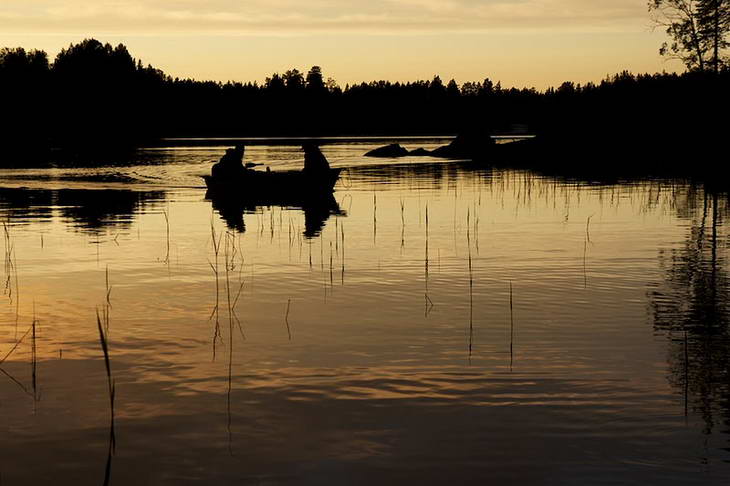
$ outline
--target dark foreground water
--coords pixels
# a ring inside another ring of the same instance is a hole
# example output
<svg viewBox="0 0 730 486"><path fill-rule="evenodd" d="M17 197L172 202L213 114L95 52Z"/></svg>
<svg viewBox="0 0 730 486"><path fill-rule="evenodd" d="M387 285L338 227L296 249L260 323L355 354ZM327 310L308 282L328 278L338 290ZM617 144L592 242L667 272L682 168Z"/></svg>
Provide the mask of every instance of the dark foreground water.
<svg viewBox="0 0 730 486"><path fill-rule="evenodd" d="M0 479L1 485L117 484L726 484L730 475L730 333L728 327L728 200L685 182L657 181L593 185L433 159L377 160L361 158L376 142L343 140L322 148L334 166L348 168L332 199L317 205L260 201L243 205L207 199L200 178L223 148L190 146L141 150L133 163L93 169L0 170L0 217L4 224L4 293L0 306ZM262 145L250 148L246 157L278 169L301 166L298 148ZM109 388L96 314L106 332L115 394L112 444ZM406 141L408 148L436 146L440 140Z"/></svg>

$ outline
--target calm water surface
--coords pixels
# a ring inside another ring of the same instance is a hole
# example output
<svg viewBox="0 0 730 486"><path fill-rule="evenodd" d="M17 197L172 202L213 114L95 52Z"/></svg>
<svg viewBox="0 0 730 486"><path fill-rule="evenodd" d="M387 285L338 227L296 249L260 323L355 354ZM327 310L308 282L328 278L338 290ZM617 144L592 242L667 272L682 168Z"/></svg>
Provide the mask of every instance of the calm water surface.
<svg viewBox="0 0 730 486"><path fill-rule="evenodd" d="M141 149L132 163L113 163L100 169L0 170L0 216L5 224L4 296L0 302L0 484L103 484L107 473L111 484L608 484L726 484L730 474L730 341L728 327L727 200L686 182L662 181L600 185L562 181L528 172L482 168L457 161L364 159L361 154L379 144L369 140L341 141L322 148L334 167L347 167L331 201L315 205L262 201L243 205L208 199L200 177L223 152L222 146ZM303 159L297 147L261 145L249 147L246 158L279 169L300 167ZM110 455L110 402L96 315L107 330L114 390L114 449ZM408 148L438 146L442 140L402 141Z"/></svg>

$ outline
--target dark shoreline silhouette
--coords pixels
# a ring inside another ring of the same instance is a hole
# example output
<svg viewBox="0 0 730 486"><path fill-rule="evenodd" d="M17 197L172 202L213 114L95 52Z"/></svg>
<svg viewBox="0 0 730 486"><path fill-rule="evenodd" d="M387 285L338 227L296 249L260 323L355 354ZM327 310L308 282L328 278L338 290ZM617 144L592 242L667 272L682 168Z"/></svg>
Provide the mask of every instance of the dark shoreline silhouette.
<svg viewBox="0 0 730 486"><path fill-rule="evenodd" d="M62 50L52 63L43 51L4 48L0 50L0 91L3 95L5 117L0 123L0 167L75 163L93 165L99 159L127 158L136 147L168 137L194 136L198 137L386 135L458 133L469 145L446 147L441 157L469 157L485 163L503 163L504 159L540 169L571 170L593 164L606 173L637 165L649 168L668 166L687 175L700 167L703 173L716 174L722 160L712 154L725 152L722 142L727 123L714 121L723 117L729 105L730 68L716 73L697 72L632 75L626 71L596 83L581 85L570 82L546 90L505 88L489 79L458 85L454 80L444 83L439 77L406 83L379 81L340 87L315 65L306 75L295 69L268 77L265 83L216 82L174 78L132 57L124 45L113 46L89 39ZM480 151L487 134L517 132L535 134L537 139Z"/></svg>

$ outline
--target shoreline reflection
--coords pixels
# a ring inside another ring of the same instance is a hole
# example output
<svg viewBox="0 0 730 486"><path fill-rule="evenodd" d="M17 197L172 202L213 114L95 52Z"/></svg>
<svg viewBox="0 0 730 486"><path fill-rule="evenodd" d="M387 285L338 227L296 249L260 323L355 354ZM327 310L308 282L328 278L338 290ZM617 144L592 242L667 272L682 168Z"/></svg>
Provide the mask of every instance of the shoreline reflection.
<svg viewBox="0 0 730 486"><path fill-rule="evenodd" d="M146 209L162 206L166 198L166 193L162 191L140 191L109 189L39 189L17 188L0 188L0 218L16 223L29 224L37 221L44 222L51 222L56 218L72 228L79 228L92 233L111 228L128 228L140 212Z"/></svg>

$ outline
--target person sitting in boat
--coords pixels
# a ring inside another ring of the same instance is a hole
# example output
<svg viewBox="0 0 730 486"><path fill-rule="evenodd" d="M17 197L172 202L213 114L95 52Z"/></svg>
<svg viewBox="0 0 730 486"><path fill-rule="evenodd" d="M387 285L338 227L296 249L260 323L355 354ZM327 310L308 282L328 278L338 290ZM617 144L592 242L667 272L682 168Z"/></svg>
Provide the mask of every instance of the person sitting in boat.
<svg viewBox="0 0 730 486"><path fill-rule="evenodd" d="M301 146L305 153L304 162L304 167L303 172L307 174L312 174L312 175L324 173L330 171L330 166L327 160L315 143L307 143Z"/></svg>
<svg viewBox="0 0 730 486"><path fill-rule="evenodd" d="M221 160L212 166L211 173L212 177L219 179L223 179L239 177L245 175L247 169L243 164L245 145L237 145L233 148L227 149Z"/></svg>

